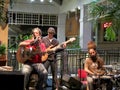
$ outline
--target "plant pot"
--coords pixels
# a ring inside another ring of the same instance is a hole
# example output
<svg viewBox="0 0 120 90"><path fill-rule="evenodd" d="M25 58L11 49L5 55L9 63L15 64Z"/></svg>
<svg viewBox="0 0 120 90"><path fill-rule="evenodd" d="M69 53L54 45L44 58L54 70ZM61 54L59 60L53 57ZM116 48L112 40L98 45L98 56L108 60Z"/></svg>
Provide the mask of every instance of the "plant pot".
<svg viewBox="0 0 120 90"><path fill-rule="evenodd" d="M0 55L0 66L5 66L6 64L7 58L6 60L6 55Z"/></svg>

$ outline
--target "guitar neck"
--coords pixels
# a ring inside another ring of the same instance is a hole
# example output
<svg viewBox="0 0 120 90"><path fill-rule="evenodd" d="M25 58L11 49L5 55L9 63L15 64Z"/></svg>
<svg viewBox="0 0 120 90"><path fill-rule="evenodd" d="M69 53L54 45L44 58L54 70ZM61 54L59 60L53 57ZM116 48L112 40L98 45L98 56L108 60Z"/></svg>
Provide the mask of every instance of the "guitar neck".
<svg viewBox="0 0 120 90"><path fill-rule="evenodd" d="M65 44L63 43L67 44L72 41L68 40L64 42L62 43Z"/></svg>
<svg viewBox="0 0 120 90"><path fill-rule="evenodd" d="M68 40L60 44L61 47L63 44L67 44L71 42L72 41Z"/></svg>
<svg viewBox="0 0 120 90"><path fill-rule="evenodd" d="M50 46L48 49L48 53L50 51L55 51L59 49L63 49L63 46L61 45L66 44L70 42L72 42L77 39L73 38L70 38L70 39L54 47Z"/></svg>

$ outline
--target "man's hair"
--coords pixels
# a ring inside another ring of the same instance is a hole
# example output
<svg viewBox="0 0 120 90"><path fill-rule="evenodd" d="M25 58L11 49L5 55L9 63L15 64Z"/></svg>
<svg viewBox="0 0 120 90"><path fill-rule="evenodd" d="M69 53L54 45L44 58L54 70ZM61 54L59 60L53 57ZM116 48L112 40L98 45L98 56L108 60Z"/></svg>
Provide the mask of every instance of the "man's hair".
<svg viewBox="0 0 120 90"><path fill-rule="evenodd" d="M42 32L40 28L37 27L32 29L32 34L34 33L34 29L35 30L39 31L39 34L42 35Z"/></svg>
<svg viewBox="0 0 120 90"><path fill-rule="evenodd" d="M55 29L53 27L49 27L48 29L48 33L52 33L55 34Z"/></svg>

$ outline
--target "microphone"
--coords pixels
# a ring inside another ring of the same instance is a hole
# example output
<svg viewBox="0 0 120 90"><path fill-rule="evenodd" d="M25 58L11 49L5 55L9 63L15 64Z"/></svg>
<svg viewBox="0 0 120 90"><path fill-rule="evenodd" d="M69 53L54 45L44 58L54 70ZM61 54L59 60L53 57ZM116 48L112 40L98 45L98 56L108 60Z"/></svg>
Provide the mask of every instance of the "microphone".
<svg viewBox="0 0 120 90"><path fill-rule="evenodd" d="M35 40L31 42L30 45L33 45L38 42L40 37L37 37L34 39Z"/></svg>
<svg viewBox="0 0 120 90"><path fill-rule="evenodd" d="M36 43L38 41L40 37L36 37L33 42Z"/></svg>

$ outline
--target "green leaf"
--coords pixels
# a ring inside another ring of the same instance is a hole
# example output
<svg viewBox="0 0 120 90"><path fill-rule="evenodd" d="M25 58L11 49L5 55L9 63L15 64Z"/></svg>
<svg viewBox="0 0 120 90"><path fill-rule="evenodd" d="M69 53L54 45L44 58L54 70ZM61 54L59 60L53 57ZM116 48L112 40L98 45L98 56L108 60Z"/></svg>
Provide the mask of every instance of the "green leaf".
<svg viewBox="0 0 120 90"><path fill-rule="evenodd" d="M104 36L107 41L115 41L116 39L116 34L112 27L112 26L108 27L107 27L105 32L105 36Z"/></svg>

